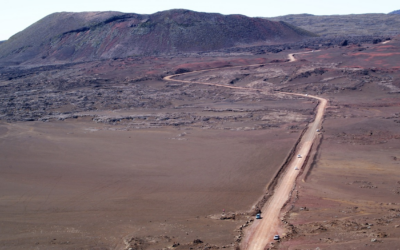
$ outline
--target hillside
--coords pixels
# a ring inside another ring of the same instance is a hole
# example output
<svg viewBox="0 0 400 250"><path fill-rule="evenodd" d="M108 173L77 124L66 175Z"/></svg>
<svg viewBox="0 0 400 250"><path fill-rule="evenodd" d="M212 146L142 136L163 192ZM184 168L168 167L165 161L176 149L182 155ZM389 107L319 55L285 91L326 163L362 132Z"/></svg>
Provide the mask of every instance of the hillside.
<svg viewBox="0 0 400 250"><path fill-rule="evenodd" d="M7 64L24 62L28 61L33 62L83 61L104 58L125 57L129 56L198 51L208 51L238 46L294 41L316 35L307 31L284 22L275 22L260 18L251 18L241 15L225 15L209 13L203 13L185 10L171 10L148 15L131 14L115 12L65 13L55 13L44 18L11 38L0 46L0 61Z"/></svg>
<svg viewBox="0 0 400 250"><path fill-rule="evenodd" d="M395 10L397 11L390 12L389 14L400 14L400 10Z"/></svg>
<svg viewBox="0 0 400 250"><path fill-rule="evenodd" d="M307 14L301 14L297 15L290 15L268 18L268 20L279 21L284 21L315 33L322 36L363 36L367 35L382 36L390 36L400 34L400 15L376 14L365 14L343 15L333 15L319 16Z"/></svg>

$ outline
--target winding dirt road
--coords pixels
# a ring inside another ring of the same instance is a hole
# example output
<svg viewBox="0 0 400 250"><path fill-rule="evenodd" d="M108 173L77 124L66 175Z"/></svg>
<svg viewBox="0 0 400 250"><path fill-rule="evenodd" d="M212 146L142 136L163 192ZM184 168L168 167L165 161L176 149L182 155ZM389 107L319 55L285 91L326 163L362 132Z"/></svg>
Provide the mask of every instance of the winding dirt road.
<svg viewBox="0 0 400 250"><path fill-rule="evenodd" d="M253 223L247 231L241 245L242 249L257 250L265 249L270 242L273 242L273 236L277 234L282 234L283 230L280 226L280 214L282 209L289 198L294 187L294 184L299 173L304 164L306 157L309 153L312 145L317 134L317 129L320 128L327 103L326 99L315 96L302 94L279 92L284 94L301 96L309 98L317 99L319 103L316 116L314 122L309 124L308 128L301 139L296 155L301 155L301 158L294 157L287 166L283 175L275 188L273 195L265 205L262 210L262 215L263 219L257 220ZM164 80L185 83L194 83L213 86L223 87L233 89L238 89L252 91L258 91L256 89L223 85L219 84L179 80L173 79L173 77L194 73L218 70L221 69L208 69L210 70L205 70L173 75L164 77ZM294 59L293 54L289 54L289 60ZM257 66L261 64L247 66ZM236 66L240 68L245 66Z"/></svg>

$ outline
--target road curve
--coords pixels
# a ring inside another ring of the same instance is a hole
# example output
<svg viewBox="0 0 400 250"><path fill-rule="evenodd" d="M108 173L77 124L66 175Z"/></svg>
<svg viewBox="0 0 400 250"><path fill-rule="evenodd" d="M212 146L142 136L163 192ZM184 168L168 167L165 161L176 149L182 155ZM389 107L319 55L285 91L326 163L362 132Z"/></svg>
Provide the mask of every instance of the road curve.
<svg viewBox="0 0 400 250"><path fill-rule="evenodd" d="M301 155L301 158L294 157L287 166L283 175L275 188L274 193L262 210L262 215L263 219L254 221L254 222L247 231L241 245L242 249L255 250L264 250L270 242L273 242L273 236L276 234L280 234L284 231L280 227L280 213L283 207L288 200L293 189L295 181L300 171L295 169L301 169L304 164L306 157L309 153L314 140L317 134L317 129L320 128L327 103L327 100L323 98L311 95L303 94L280 92L284 94L300 96L309 98L318 99L319 103L316 116L313 123L310 123L307 130L302 137L295 155ZM238 87L219 84L180 80L173 79L174 77L193 73L220 70L220 68L212 69L190 72L163 77L164 80L186 83L194 83L213 86L252 91L257 91L257 89L242 87ZM253 66L257 66L261 64L251 65L238 66L236 67ZM294 55L290 54L289 57Z"/></svg>
<svg viewBox="0 0 400 250"><path fill-rule="evenodd" d="M290 62L294 62L298 60L294 57L294 55L299 54L303 54L317 52L321 50L313 50L311 51L303 52L288 54L289 63Z"/></svg>

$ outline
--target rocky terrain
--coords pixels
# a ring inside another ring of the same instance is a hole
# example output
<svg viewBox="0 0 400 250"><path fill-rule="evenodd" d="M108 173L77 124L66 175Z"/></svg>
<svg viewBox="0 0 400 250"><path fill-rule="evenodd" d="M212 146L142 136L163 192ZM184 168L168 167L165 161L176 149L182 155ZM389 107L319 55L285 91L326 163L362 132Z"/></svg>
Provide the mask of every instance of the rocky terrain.
<svg viewBox="0 0 400 250"><path fill-rule="evenodd" d="M267 18L268 20L279 21L283 21L310 31L322 36L334 37L339 36L366 36L370 35L379 36L391 36L400 34L400 16L391 14L363 14L341 15L330 15L322 16L306 14L291 15Z"/></svg>
<svg viewBox="0 0 400 250"><path fill-rule="evenodd" d="M165 75L177 72L199 70L210 67L227 67L254 62L269 63L273 62L277 63L287 61L281 54L287 51L294 51L301 49L318 49L354 47L355 52L362 53L367 47L390 38L365 37L351 37L347 39L342 38L330 39L316 39L303 42L289 44L228 49L207 54L203 53L154 58L147 57L105 60L85 63L77 63L51 66L7 68L0 69L1 92L0 97L0 119L7 121L45 121L51 119L61 119L80 116L88 116L89 114L83 112L92 112L90 116L94 116L94 111L139 108L146 109L179 108L174 104L182 98L182 86L172 83L163 87L154 87L151 83L160 81ZM187 97L203 99L222 100L228 98L228 96L211 97L215 92L199 92L190 88L184 92ZM214 60L216 55L226 57L233 53L246 54L247 61L233 57L219 63ZM151 118L166 124L184 118L179 115L172 120L168 120L153 116ZM136 120L135 116L119 117L117 120ZM278 59L269 59L263 57L267 53L274 54ZM192 123L201 118L188 116L189 120L184 122ZM241 76L225 81L240 82ZM187 64L177 65L178 60L187 60ZM246 100L251 97L241 96L238 101ZM195 58L202 55L202 62ZM295 76L300 79L304 76ZM198 64L190 64L194 61ZM112 117L107 119L113 121ZM253 79L257 81L263 79Z"/></svg>
<svg viewBox="0 0 400 250"><path fill-rule="evenodd" d="M400 14L400 10L395 10L397 11L390 12L389 14Z"/></svg>
<svg viewBox="0 0 400 250"><path fill-rule="evenodd" d="M286 41L296 41L317 35L284 22L276 22L258 18L251 18L241 15L227 15L204 13L178 9L160 12L149 15L109 12L89 13L55 13L40 20L23 31L15 35L0 46L0 62L7 65L25 63L53 63L115 58L124 58L129 56L156 55L169 53L199 51L208 51L238 46L245 46L257 44L268 44Z"/></svg>

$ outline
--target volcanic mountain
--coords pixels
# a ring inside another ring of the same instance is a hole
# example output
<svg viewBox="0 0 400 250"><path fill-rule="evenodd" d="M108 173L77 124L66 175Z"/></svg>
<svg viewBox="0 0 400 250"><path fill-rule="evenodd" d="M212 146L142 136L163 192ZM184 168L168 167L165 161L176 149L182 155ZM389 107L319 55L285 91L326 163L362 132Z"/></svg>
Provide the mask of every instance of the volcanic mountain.
<svg viewBox="0 0 400 250"><path fill-rule="evenodd" d="M277 22L259 18L252 18L241 15L224 15L212 13L203 13L179 9L146 15L112 12L54 13L38 21L0 45L0 61L5 64L35 63L77 61L84 61L108 58L120 58L139 55L152 55L182 52L200 52L239 46L295 41L317 35L284 22Z"/></svg>

